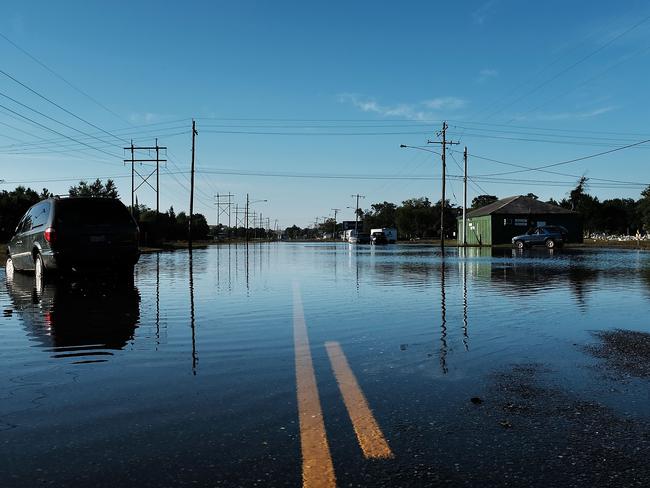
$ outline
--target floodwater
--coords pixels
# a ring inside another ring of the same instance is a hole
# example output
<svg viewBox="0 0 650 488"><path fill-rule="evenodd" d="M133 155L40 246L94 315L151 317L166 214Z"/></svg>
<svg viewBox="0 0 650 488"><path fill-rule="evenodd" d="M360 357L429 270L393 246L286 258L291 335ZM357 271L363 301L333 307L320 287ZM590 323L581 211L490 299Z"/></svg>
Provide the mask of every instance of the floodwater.
<svg viewBox="0 0 650 488"><path fill-rule="evenodd" d="M0 486L361 486L646 486L650 480L650 390L647 377L636 375L589 351L600 343L598 332L620 329L650 333L650 253L631 250L448 250L445 256L430 246L351 247L343 243L264 243L142 255L133 283L53 282L36 288L33 275L0 276Z"/></svg>

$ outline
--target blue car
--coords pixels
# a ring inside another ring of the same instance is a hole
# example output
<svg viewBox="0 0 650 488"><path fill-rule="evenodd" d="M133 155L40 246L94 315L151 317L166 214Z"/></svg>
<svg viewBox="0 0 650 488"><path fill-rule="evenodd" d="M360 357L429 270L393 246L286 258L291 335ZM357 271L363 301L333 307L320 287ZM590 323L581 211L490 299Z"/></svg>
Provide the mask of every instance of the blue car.
<svg viewBox="0 0 650 488"><path fill-rule="evenodd" d="M550 249L557 247L561 247L567 241L568 233L567 229L561 226L547 225L549 226L541 226L530 230L525 234L516 236L512 238L512 242L513 246L519 249L523 249L527 247L531 247L537 245L543 245Z"/></svg>

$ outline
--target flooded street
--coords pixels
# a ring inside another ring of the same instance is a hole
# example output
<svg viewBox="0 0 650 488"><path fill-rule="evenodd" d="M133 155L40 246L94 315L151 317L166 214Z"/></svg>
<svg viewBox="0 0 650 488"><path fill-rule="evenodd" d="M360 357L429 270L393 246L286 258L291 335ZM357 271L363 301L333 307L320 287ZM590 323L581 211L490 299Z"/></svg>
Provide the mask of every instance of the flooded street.
<svg viewBox="0 0 650 488"><path fill-rule="evenodd" d="M634 251L572 250L448 249L444 258L431 246L350 247L343 243L264 243L142 255L133 284L47 283L37 289L32 275L1 275L0 298L0 485L4 487L65 486L331 486L416 486L443 484L454 486L643 486L650 480L650 400L647 335L635 334L626 345L627 331L650 333L650 253Z"/></svg>

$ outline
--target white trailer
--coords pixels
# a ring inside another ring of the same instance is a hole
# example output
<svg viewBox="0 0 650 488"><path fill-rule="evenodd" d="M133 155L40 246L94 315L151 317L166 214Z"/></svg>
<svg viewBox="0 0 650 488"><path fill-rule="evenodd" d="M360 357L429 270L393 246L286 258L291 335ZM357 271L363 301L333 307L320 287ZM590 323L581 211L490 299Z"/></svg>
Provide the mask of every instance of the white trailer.
<svg viewBox="0 0 650 488"><path fill-rule="evenodd" d="M396 243L397 239L397 229L395 228L378 228L376 229L371 229L370 235L371 233L371 235L376 232L381 232L385 235L388 242L392 244Z"/></svg>

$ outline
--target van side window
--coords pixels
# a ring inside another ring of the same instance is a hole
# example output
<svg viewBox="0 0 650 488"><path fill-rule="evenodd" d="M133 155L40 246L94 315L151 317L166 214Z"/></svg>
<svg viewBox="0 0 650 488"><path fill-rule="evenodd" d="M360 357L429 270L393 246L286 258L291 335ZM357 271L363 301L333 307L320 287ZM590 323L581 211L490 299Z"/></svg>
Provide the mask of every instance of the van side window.
<svg viewBox="0 0 650 488"><path fill-rule="evenodd" d="M46 224L49 216L49 212L50 204L47 202L42 202L36 206L29 212L32 217L32 229L40 227Z"/></svg>
<svg viewBox="0 0 650 488"><path fill-rule="evenodd" d="M32 219L31 212L27 214L26 214L23 219L19 230L18 233L23 233L28 231L31 230L32 226Z"/></svg>

